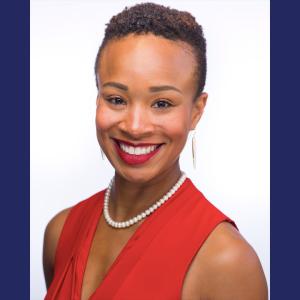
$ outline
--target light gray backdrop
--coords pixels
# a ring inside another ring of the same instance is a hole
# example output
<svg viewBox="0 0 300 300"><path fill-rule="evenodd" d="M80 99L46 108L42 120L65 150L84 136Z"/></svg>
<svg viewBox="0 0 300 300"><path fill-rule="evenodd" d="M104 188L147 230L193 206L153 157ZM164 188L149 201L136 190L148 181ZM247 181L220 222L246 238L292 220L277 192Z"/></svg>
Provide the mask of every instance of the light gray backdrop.
<svg viewBox="0 0 300 300"><path fill-rule="evenodd" d="M176 8L190 11L203 26L208 46L208 71L205 91L209 94L207 105L204 115L197 128L197 170L193 170L191 154L191 137L188 141L181 158L182 168L209 200L235 220L241 232L258 253L269 282L269 123L270 119L269 112L270 99L269 94L269 0L236 1L222 0L198 1L172 1L153 1ZM74 0L70 1L56 0L31 0L31 7L31 145L31 276L31 300L41 300L46 292L42 269L42 249L43 235L46 224L57 212L78 202L106 187L113 174L113 170L107 160L102 161L96 138L94 125L96 90L93 72L95 56L103 36L104 24L108 22L111 16L122 10L125 6L137 3L136 1L110 1Z"/></svg>

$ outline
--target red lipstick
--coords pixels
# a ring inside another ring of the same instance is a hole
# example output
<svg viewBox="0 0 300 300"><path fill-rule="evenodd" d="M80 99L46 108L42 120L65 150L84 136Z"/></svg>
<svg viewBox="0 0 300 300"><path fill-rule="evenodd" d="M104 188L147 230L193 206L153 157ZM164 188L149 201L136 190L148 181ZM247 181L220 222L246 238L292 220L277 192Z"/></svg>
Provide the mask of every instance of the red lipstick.
<svg viewBox="0 0 300 300"><path fill-rule="evenodd" d="M126 141L118 139L113 139L116 141L114 142L120 143L120 142L127 145L136 147L140 146L143 147L155 145L161 145L161 144L145 143L140 143L136 144Z"/></svg>
<svg viewBox="0 0 300 300"><path fill-rule="evenodd" d="M118 140L114 139L115 143L115 147L118 154L121 159L126 163L130 165L137 165L145 163L147 161L158 153L160 149L162 144L156 144L144 143L134 144L126 141ZM137 147L156 146L157 146L157 148L149 153L136 155L137 154L130 154L121 149L119 142L120 142L129 146Z"/></svg>

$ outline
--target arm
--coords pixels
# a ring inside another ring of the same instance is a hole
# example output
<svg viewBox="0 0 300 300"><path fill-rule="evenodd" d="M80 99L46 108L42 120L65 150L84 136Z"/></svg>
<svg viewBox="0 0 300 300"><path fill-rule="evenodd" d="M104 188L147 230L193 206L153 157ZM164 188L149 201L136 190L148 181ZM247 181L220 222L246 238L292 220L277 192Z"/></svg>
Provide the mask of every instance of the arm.
<svg viewBox="0 0 300 300"><path fill-rule="evenodd" d="M54 270L54 263L56 250L58 241L65 221L70 210L70 208L67 208L56 215L50 220L46 227L44 235L43 254L43 266L46 285L47 289L48 289L53 278Z"/></svg>
<svg viewBox="0 0 300 300"><path fill-rule="evenodd" d="M235 299L250 300L268 300L268 291L266 281L261 264L254 250L244 239L235 228L228 223L224 222L217 226L197 254L194 259L186 276L183 289L182 299L185 300L231 300Z"/></svg>

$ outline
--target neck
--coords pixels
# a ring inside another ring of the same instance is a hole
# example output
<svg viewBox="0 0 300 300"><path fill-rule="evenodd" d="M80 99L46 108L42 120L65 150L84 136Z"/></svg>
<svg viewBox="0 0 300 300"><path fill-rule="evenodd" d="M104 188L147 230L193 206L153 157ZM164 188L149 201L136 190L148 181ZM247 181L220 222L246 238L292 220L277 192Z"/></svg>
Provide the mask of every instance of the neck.
<svg viewBox="0 0 300 300"><path fill-rule="evenodd" d="M167 193L178 180L181 175L181 173L178 161L173 167L162 173L158 176L146 182L142 183L130 182L116 172L115 179L110 198L110 212L114 220L120 221L128 219L145 210Z"/></svg>

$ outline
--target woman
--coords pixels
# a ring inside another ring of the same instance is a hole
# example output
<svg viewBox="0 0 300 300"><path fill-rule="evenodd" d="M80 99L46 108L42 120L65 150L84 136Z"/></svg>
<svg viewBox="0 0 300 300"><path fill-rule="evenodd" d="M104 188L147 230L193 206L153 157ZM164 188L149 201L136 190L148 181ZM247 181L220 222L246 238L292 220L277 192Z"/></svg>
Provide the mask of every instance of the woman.
<svg viewBox="0 0 300 300"><path fill-rule="evenodd" d="M44 246L44 271L48 291L45 299L184 299L256 299L267 299L266 281L257 255L236 229L234 222L212 205L184 174L180 169L179 158L190 130L194 130L203 113L208 96L203 91L206 73L206 46L201 27L189 13L170 9L156 4L147 3L134 6L113 17L107 27L104 39L98 53L95 66L96 81L98 89L96 119L97 138L100 146L115 170L115 175L108 188L57 214L49 223L45 231Z"/></svg>

